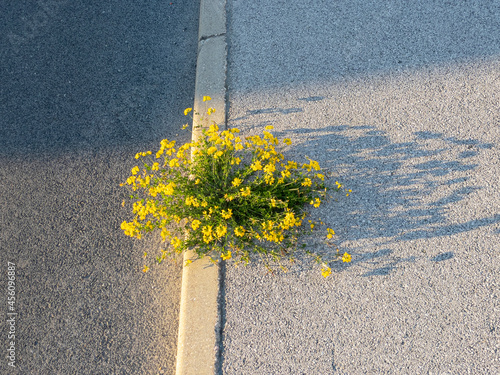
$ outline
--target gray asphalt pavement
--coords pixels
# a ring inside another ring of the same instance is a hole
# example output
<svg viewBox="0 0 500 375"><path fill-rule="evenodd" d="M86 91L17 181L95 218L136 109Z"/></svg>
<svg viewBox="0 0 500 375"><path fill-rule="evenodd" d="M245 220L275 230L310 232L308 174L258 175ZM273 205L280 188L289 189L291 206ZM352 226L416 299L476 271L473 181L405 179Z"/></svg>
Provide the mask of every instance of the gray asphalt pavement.
<svg viewBox="0 0 500 375"><path fill-rule="evenodd" d="M156 149L161 139L175 137L180 142L190 140L190 133L179 129L185 121L183 110L193 103L197 46L199 2L157 1L111 2L52 0L28 1L2 4L0 28L0 299L2 353L0 372L16 374L170 374L174 373L179 307L181 266L168 263L143 274L143 252L154 253L159 247L158 237L137 242L123 235L119 223L131 217L130 210L121 206L127 192L118 185L125 180L134 164L135 152ZM15 304L8 305L8 261L16 264ZM6 356L12 326L14 330L15 369L9 366ZM7 321L11 311L17 312L14 325Z"/></svg>
<svg viewBox="0 0 500 375"><path fill-rule="evenodd" d="M221 374L500 374L500 194L500 27L500 1L308 1L228 0L228 122L246 134L261 133L265 125L273 125L275 136L292 138L293 145L284 150L287 157L304 161L305 155L317 161L347 187L353 190L350 197L341 196L321 206L316 215L337 232L336 245L353 256L350 264L331 264L333 274L325 280L318 268L302 255L286 274L269 275L258 262L245 268L228 265L225 273ZM329 255L331 250L316 237L310 240L311 249Z"/></svg>

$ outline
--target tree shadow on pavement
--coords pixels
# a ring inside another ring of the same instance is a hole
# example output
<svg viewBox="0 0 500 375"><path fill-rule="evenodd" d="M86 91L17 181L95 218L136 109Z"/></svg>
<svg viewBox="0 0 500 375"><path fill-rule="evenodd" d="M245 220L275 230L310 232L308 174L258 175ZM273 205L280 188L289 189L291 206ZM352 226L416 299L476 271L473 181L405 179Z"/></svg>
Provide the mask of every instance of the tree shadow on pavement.
<svg viewBox="0 0 500 375"><path fill-rule="evenodd" d="M299 153L323 162L321 166L331 171L343 170L337 178L353 191L351 196L335 206L339 211L340 221L336 218L336 213L330 212L328 217L332 223L337 223L339 236L342 242L348 241L369 240L378 245L388 245L399 242L450 236L500 223L500 214L477 218L460 217L459 223L449 216L450 207L459 203L485 187L481 185L471 185L468 181L473 178L474 172L480 166L474 157L481 151L487 152L495 146L475 139L462 140L431 132L414 132L412 142L392 142L388 134L371 126L331 126L321 129L322 135L314 136L315 130L307 129L295 129L291 132L307 134L308 142L301 144ZM359 253L354 262L364 262L375 256L365 252L360 248L353 248L352 252ZM367 274L365 276L386 274L399 262L406 259L395 259L393 264ZM444 260L452 258L444 256L438 260ZM426 144L427 140L433 140L432 145ZM382 256L379 250L377 257Z"/></svg>
<svg viewBox="0 0 500 375"><path fill-rule="evenodd" d="M340 181L353 192L349 198L333 195L340 201L324 205L318 216L335 226L340 248L354 254L352 263L348 265L339 263L331 266L333 270L340 271L352 265L369 266L370 270L364 276L388 275L400 262L415 262L418 257L434 261L443 261L453 258L453 252L431 258L421 252L413 256L400 257L388 249L372 253L364 246L352 245L357 241L368 241L373 246L386 246L400 242L449 236L500 223L500 214L477 218L460 217L460 222L449 221L450 208L480 191L484 186L470 184L475 172L480 166L478 155L492 150L496 145L475 139L461 139L429 131L417 131L412 134L412 141L404 142L391 141L389 134L371 125L356 126L338 125L319 128L292 128L284 133L274 132L278 138L293 136L304 141L293 146L285 155L295 160L301 160L306 156L319 161L322 168L335 176L330 182ZM244 115L232 120L232 126L242 126L251 133L260 132L264 126L271 125L272 121L262 121L256 116L263 113L282 114L303 112L302 108L294 108L292 112L282 108L271 108L249 111Z"/></svg>

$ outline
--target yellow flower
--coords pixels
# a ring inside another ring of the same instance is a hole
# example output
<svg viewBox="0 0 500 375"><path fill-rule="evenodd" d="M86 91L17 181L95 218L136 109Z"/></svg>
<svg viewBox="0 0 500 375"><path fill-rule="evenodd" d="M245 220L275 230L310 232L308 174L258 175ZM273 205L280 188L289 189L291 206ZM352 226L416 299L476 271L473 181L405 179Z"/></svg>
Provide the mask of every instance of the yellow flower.
<svg viewBox="0 0 500 375"><path fill-rule="evenodd" d="M121 224L121 228L124 232L125 235L132 237L134 236L136 229L134 223L128 223L125 221L124 220Z"/></svg>
<svg viewBox="0 0 500 375"><path fill-rule="evenodd" d="M209 108L207 112L208 115L210 115L215 112L215 109L213 108Z"/></svg>
<svg viewBox="0 0 500 375"><path fill-rule="evenodd" d="M290 177L291 175L291 173L287 170L285 171L281 171L281 174L283 179L286 178Z"/></svg>
<svg viewBox="0 0 500 375"><path fill-rule="evenodd" d="M233 134L228 130L226 130L222 132L221 135L227 139L227 140L231 140L235 138Z"/></svg>
<svg viewBox="0 0 500 375"><path fill-rule="evenodd" d="M265 130L271 130L275 128L271 125L269 125L265 127Z"/></svg>
<svg viewBox="0 0 500 375"><path fill-rule="evenodd" d="M266 174L264 177L265 181L268 185L272 185L273 184L275 180L273 176L271 175L273 174Z"/></svg>
<svg viewBox="0 0 500 375"><path fill-rule="evenodd" d="M262 225L263 229L266 230L272 230L274 226L274 222L270 220L266 221L268 222L263 222Z"/></svg>
<svg viewBox="0 0 500 375"><path fill-rule="evenodd" d="M238 165L240 164L241 160L239 157L235 157L237 158L233 158L231 161L231 165L235 164Z"/></svg>
<svg viewBox="0 0 500 375"><path fill-rule="evenodd" d="M235 187L239 186L242 182L242 180L238 178L236 178L232 181L232 185Z"/></svg>
<svg viewBox="0 0 500 375"><path fill-rule="evenodd" d="M235 150L238 151L242 150L244 148L242 144L238 143L235 145Z"/></svg>
<svg viewBox="0 0 500 375"><path fill-rule="evenodd" d="M335 233L331 228L327 228L327 238L330 239L335 235Z"/></svg>
<svg viewBox="0 0 500 375"><path fill-rule="evenodd" d="M250 166L253 171L262 170L262 166L260 161L258 160L256 161Z"/></svg>
<svg viewBox="0 0 500 375"><path fill-rule="evenodd" d="M305 178L304 183L303 181L301 185L304 186L311 186L312 184L312 183L311 179L307 178Z"/></svg>
<svg viewBox="0 0 500 375"><path fill-rule="evenodd" d="M171 243L175 249L179 247L181 244L181 240L179 238L175 237L171 240Z"/></svg>
<svg viewBox="0 0 500 375"><path fill-rule="evenodd" d="M191 196L187 196L185 200L185 204L188 206L192 205L194 207L199 207L200 205L200 204L196 197Z"/></svg>
<svg viewBox="0 0 500 375"><path fill-rule="evenodd" d="M171 168L178 167L180 166L178 160L179 159L172 159L171 161L170 159L169 165Z"/></svg>
<svg viewBox="0 0 500 375"><path fill-rule="evenodd" d="M192 260L188 259L188 261L187 259L184 265L185 266L187 266L192 263Z"/></svg>
<svg viewBox="0 0 500 375"><path fill-rule="evenodd" d="M244 235L245 231L245 230L242 226L238 226L240 227L235 228L234 232L236 236L241 237Z"/></svg>
<svg viewBox="0 0 500 375"><path fill-rule="evenodd" d="M148 272L149 268L149 267L145 265L143 269L144 274L145 273Z"/></svg>
<svg viewBox="0 0 500 375"><path fill-rule="evenodd" d="M218 238L223 237L227 232L227 226L223 225L218 225L216 229L216 234Z"/></svg>
<svg viewBox="0 0 500 375"><path fill-rule="evenodd" d="M232 259L231 258L231 251L227 251L229 252L226 254L221 254L221 258L224 260Z"/></svg>
<svg viewBox="0 0 500 375"><path fill-rule="evenodd" d="M175 140L169 142L168 139L163 139L160 143L162 148L169 148L169 149L174 147L176 142Z"/></svg>
<svg viewBox="0 0 500 375"><path fill-rule="evenodd" d="M240 191L242 196L245 197L250 195L251 193L250 187L247 186L246 188L241 188Z"/></svg>
<svg viewBox="0 0 500 375"><path fill-rule="evenodd" d="M318 162L311 159L310 160L310 167L311 167L316 170L320 170L320 167Z"/></svg>
<svg viewBox="0 0 500 375"><path fill-rule="evenodd" d="M343 262L350 262L351 260L351 255L346 252L346 253L343 254L342 259Z"/></svg>
<svg viewBox="0 0 500 375"><path fill-rule="evenodd" d="M264 171L267 173L273 173L276 169L274 164L272 163L267 164L264 168Z"/></svg>
<svg viewBox="0 0 500 375"><path fill-rule="evenodd" d="M285 138L284 141L285 144L290 145L292 144L292 142L289 138Z"/></svg>
<svg viewBox="0 0 500 375"><path fill-rule="evenodd" d="M197 230L201 223L200 221L195 219L195 221L194 219L191 225L193 229L193 230Z"/></svg>
<svg viewBox="0 0 500 375"><path fill-rule="evenodd" d="M139 171L139 167L137 166L135 166L131 171L132 175L136 175Z"/></svg>
<svg viewBox="0 0 500 375"><path fill-rule="evenodd" d="M265 160L270 158L271 157L271 153L266 151L267 152L262 152L260 156L262 160Z"/></svg>
<svg viewBox="0 0 500 375"><path fill-rule="evenodd" d="M316 207L316 208L320 206L321 202L322 201L318 198L315 198L315 201L311 200L310 203L311 205L315 205L313 206Z"/></svg>
<svg viewBox="0 0 500 375"><path fill-rule="evenodd" d="M164 227L163 227L161 232L161 236L163 240L164 242L166 238L168 236L170 236L170 231L169 231Z"/></svg>
<svg viewBox="0 0 500 375"><path fill-rule="evenodd" d="M185 156L184 153L185 150L183 149L179 149L179 151L178 151L176 156L178 157L176 158L183 159L184 159Z"/></svg>
<svg viewBox="0 0 500 375"><path fill-rule="evenodd" d="M163 192L167 195L172 195L176 186L176 184L172 182L171 182L166 186L164 187Z"/></svg>
<svg viewBox="0 0 500 375"><path fill-rule="evenodd" d="M232 210L230 209L226 210L228 211L222 210L221 212L222 216L224 219L228 219L231 218L232 214Z"/></svg>
<svg viewBox="0 0 500 375"><path fill-rule="evenodd" d="M324 181L325 176L322 174L316 174L316 177L323 181Z"/></svg>
<svg viewBox="0 0 500 375"><path fill-rule="evenodd" d="M281 228L286 230L294 226L299 226L301 225L301 221L296 218L293 212L287 212L283 221L280 225Z"/></svg>
<svg viewBox="0 0 500 375"><path fill-rule="evenodd" d="M184 115L188 115L192 110L192 108L186 108L184 111Z"/></svg>
<svg viewBox="0 0 500 375"><path fill-rule="evenodd" d="M217 150L218 149L214 146L213 146L209 148L208 147L207 154L210 155L216 152Z"/></svg>
<svg viewBox="0 0 500 375"><path fill-rule="evenodd" d="M323 266L322 271L321 269L322 276L326 278L327 277L332 273L331 268L327 267L328 266Z"/></svg>
<svg viewBox="0 0 500 375"><path fill-rule="evenodd" d="M209 96L203 96L203 102L208 101L212 100L211 99L211 97Z"/></svg>
<svg viewBox="0 0 500 375"><path fill-rule="evenodd" d="M272 198L271 201L271 205L272 207L276 207L276 200Z"/></svg>
<svg viewBox="0 0 500 375"><path fill-rule="evenodd" d="M149 193L152 197L156 197L158 193L158 191L157 187L152 187L149 189Z"/></svg>
<svg viewBox="0 0 500 375"><path fill-rule="evenodd" d="M218 157L222 156L223 152L219 150L220 151L218 151L214 154L214 158L218 158Z"/></svg>
<svg viewBox="0 0 500 375"><path fill-rule="evenodd" d="M204 234L203 237L203 241L208 244L213 240L213 237L211 233L209 234Z"/></svg>
<svg viewBox="0 0 500 375"><path fill-rule="evenodd" d="M159 170L159 163L155 162L157 163L153 163L152 168L152 170Z"/></svg>

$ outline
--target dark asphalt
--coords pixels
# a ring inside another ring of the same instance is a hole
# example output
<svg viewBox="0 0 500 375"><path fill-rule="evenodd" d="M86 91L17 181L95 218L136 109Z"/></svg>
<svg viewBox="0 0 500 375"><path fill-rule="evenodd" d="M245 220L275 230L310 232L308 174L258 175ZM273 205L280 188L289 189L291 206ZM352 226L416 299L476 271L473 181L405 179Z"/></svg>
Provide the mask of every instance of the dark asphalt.
<svg viewBox="0 0 500 375"><path fill-rule="evenodd" d="M72 2L65 0L29 0L1 5L0 26L0 278L1 348L0 373L25 374L167 374L174 373L180 291L181 264L167 263L144 275L142 254L160 249L158 237L136 242L123 234L119 223L131 217L130 210L120 205L127 192L119 186L134 165L136 151L156 150L161 139L175 137L180 142L190 140L190 132L179 130L185 121L183 110L193 104L196 60L199 2L140 1ZM8 261L16 264L15 371L9 366L5 355L9 344L7 291Z"/></svg>

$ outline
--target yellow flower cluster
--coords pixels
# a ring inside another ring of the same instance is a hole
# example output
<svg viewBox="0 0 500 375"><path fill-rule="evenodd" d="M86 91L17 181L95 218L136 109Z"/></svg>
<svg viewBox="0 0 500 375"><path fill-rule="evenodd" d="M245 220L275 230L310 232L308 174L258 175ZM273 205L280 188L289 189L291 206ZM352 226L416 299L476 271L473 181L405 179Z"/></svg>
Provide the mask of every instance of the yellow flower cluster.
<svg viewBox="0 0 500 375"><path fill-rule="evenodd" d="M227 211L223 210L221 212L223 218L226 219L230 219L232 215L232 209L228 209Z"/></svg>
<svg viewBox="0 0 500 375"><path fill-rule="evenodd" d="M346 252L346 253L343 254L342 259L343 262L350 262L351 260L351 255Z"/></svg>
<svg viewBox="0 0 500 375"><path fill-rule="evenodd" d="M305 178L304 182L302 182L302 186L308 186L308 187L312 185L312 182L310 178Z"/></svg>
<svg viewBox="0 0 500 375"><path fill-rule="evenodd" d="M235 235L239 237L243 237L245 233L245 228L244 230L243 226L239 226L234 229L234 231Z"/></svg>
<svg viewBox="0 0 500 375"><path fill-rule="evenodd" d="M176 249L181 245L181 241L178 237L174 237L171 241L172 247L173 245L174 249Z"/></svg>
<svg viewBox="0 0 500 375"><path fill-rule="evenodd" d="M287 212L284 219L282 223L280 223L280 227L285 230L287 230L293 227L294 226L300 227L302 225L302 221L298 218L297 218L293 212Z"/></svg>
<svg viewBox="0 0 500 375"><path fill-rule="evenodd" d="M197 230L199 227L201 223L199 220L196 219L192 221L191 225L193 230Z"/></svg>
<svg viewBox="0 0 500 375"><path fill-rule="evenodd" d="M316 197L315 199L310 201L310 204L317 208L318 207L320 206L321 202L321 200L320 199Z"/></svg>
<svg viewBox="0 0 500 375"><path fill-rule="evenodd" d="M176 186L176 184L172 182L170 182L166 185L160 182L157 186L150 187L149 189L149 193L152 197L156 197L159 194L163 194L168 196L173 194Z"/></svg>
<svg viewBox="0 0 500 375"><path fill-rule="evenodd" d="M203 226L202 230L203 236L203 241L208 244L209 243L214 240L213 239L212 230L212 226L206 225L208 226Z"/></svg>
<svg viewBox="0 0 500 375"><path fill-rule="evenodd" d="M323 265L321 272L323 277L328 277L331 273L332 272L330 267L329 267L325 265Z"/></svg>
<svg viewBox="0 0 500 375"><path fill-rule="evenodd" d="M227 227L228 226L220 224L222 225L218 225L216 229L216 234L217 238L220 238L224 236L227 232Z"/></svg>
<svg viewBox="0 0 500 375"><path fill-rule="evenodd" d="M248 187L242 188L240 189L241 195L242 197L246 197L250 195L251 194L251 190L250 187L246 186Z"/></svg>
<svg viewBox="0 0 500 375"><path fill-rule="evenodd" d="M232 128L221 131L216 123L205 125L203 132L205 136L176 148L176 142L165 139L160 142L160 149L153 155L151 151L136 153L136 159L141 159L144 167L135 166L126 181L132 190L134 220L130 222L123 221L121 228L127 236L141 238L143 233L158 229L163 240L177 253L193 247L201 256L216 250L224 261L232 258L249 261L247 247L254 247L255 252L263 252L260 242L267 241L270 247L295 246L298 236L303 230L302 223L306 215L302 207L308 203L315 208L319 207L326 195L323 182L325 178L317 161L308 158L308 163L300 164L294 161L284 161L284 156L276 150L280 142L271 132L273 126L266 126L261 135L253 135L240 138L238 129ZM326 277L331 274L331 269L323 262L322 275ZM327 238L331 239L335 233L327 227ZM179 226L174 230L167 229L173 221ZM345 262L352 260L346 252L341 259ZM283 139L283 145L292 145L291 139ZM216 110L209 107L205 114L212 115ZM186 107L184 114L189 115L194 109ZM280 253L270 249L269 255L275 256ZM159 261L165 257L167 251L163 251ZM311 232L316 224L309 222ZM202 101L210 101L211 97L205 96ZM337 181L337 190L342 187Z"/></svg>
<svg viewBox="0 0 500 375"><path fill-rule="evenodd" d="M151 151L146 151L148 152L140 152L135 155L135 159L139 159L142 155L142 157L149 155L153 154L152 153Z"/></svg>
<svg viewBox="0 0 500 375"><path fill-rule="evenodd" d="M138 230L139 223L135 219L134 222L129 223L125 221L124 220L121 224L121 228L127 236L141 238L141 234Z"/></svg>

